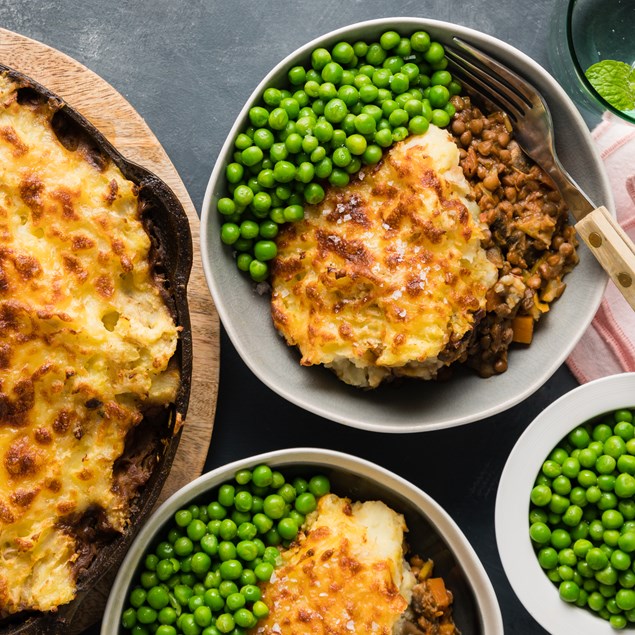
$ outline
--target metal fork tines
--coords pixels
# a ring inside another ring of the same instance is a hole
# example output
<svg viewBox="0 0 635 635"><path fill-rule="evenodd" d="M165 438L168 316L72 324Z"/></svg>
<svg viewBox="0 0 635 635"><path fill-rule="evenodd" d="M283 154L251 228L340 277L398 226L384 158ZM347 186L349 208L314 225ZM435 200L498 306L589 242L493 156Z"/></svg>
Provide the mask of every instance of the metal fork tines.
<svg viewBox="0 0 635 635"><path fill-rule="evenodd" d="M552 119L547 105L538 91L530 84L510 69L480 50L455 37L452 45L445 46L448 67L470 95L480 99L483 105L492 111L502 110L511 121L514 137L523 151L550 176L577 221L575 227L594 255L616 284L631 306L635 309L635 246L626 233L604 207L596 207L567 172L559 161L555 150Z"/></svg>
<svg viewBox="0 0 635 635"><path fill-rule="evenodd" d="M446 46L446 53L450 69L467 91L478 96L488 108L505 112L510 119L513 125L515 139L526 154L548 173L568 204L574 216L578 219L596 207L582 191L558 160L554 145L552 120L547 106L540 94L521 77L483 52L476 49L459 38L454 38L455 46Z"/></svg>

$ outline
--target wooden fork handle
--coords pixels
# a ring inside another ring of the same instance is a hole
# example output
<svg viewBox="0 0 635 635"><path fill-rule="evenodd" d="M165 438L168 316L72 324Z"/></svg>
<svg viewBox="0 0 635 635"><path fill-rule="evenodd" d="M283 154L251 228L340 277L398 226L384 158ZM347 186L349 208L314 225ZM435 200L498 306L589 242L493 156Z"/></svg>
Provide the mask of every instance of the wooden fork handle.
<svg viewBox="0 0 635 635"><path fill-rule="evenodd" d="M635 245L605 207L601 205L576 223L575 228L580 236L587 245L600 264L610 277L631 307L635 310Z"/></svg>

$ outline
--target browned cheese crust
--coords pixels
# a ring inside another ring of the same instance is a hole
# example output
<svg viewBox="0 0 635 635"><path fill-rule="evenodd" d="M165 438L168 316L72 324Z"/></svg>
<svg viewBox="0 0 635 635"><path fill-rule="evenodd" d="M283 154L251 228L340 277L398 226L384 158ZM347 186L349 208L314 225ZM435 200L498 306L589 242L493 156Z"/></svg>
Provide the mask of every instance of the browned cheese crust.
<svg viewBox="0 0 635 635"><path fill-rule="evenodd" d="M140 220L136 188L109 159L93 153L84 145L68 149L56 135L50 122L59 104L19 98L19 86L6 74L0 76L0 616L26 610L51 610L74 598L76 583L73 563L78 559L78 543L70 528L88 514L98 515L103 528L116 532L124 530L130 511L129 495L114 486L113 465L123 452L127 434L142 420L144 411L151 406L162 408L174 400L179 372L169 366L177 344L177 327L163 301L150 264L150 240Z"/></svg>
<svg viewBox="0 0 635 635"><path fill-rule="evenodd" d="M283 227L278 238L278 255L272 269L272 312L274 324L289 344L299 347L303 365L323 364L334 369L344 382L372 388L390 376L434 377L439 369L458 358L484 306L487 291L496 280L496 269L480 245L485 230L478 220L478 208L465 198L470 192L459 165L459 152L448 133L432 126L426 134L395 145L376 168L364 168L347 188L330 188L322 204L307 207L304 220Z"/></svg>

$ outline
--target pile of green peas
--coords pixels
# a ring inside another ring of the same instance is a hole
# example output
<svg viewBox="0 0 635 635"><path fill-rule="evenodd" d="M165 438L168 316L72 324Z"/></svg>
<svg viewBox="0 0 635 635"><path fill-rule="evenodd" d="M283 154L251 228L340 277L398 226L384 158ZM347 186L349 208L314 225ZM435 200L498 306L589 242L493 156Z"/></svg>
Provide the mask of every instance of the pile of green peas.
<svg viewBox="0 0 635 635"><path fill-rule="evenodd" d="M581 607L586 607L610 622L612 628L621 629L635 622L635 430L632 410L620 409L604 417L600 421L579 426L570 432L552 452L543 464L530 495L529 534L540 564L551 581L558 586L561 599Z"/></svg>
<svg viewBox="0 0 635 635"><path fill-rule="evenodd" d="M280 563L280 547L287 548L297 536L306 516L317 508L317 499L331 491L327 476L317 474L307 480L299 477L288 482L282 474L263 464L251 470L244 469L237 472L233 481L219 486L215 500L208 504L193 504L176 512L170 529L147 555L128 597L128 604L121 617L122 626L134 635L242 635L270 612L262 600L259 584L269 581L275 569Z"/></svg>
<svg viewBox="0 0 635 635"><path fill-rule="evenodd" d="M280 224L303 219L305 204L317 204L323 200L326 186L345 186L363 165L373 165L379 162L385 149L413 134L423 134L431 123L442 128L448 126L455 110L449 99L462 90L446 68L448 63L443 46L422 30L404 38L396 31L385 31L377 42L339 42L330 49L317 48L311 53L310 66L295 66L288 71L288 88L269 87L263 92L261 104L249 109L249 126L235 138L233 160L226 166L227 196L218 200L217 209L222 217L221 240L235 249L237 267L259 283L269 276L269 262L278 254L275 240Z"/></svg>

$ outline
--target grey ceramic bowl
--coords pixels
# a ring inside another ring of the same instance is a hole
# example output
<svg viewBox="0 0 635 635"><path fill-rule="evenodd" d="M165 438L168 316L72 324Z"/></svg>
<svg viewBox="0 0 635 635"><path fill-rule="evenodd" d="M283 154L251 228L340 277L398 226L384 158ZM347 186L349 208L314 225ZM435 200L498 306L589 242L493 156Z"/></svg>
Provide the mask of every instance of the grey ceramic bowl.
<svg viewBox="0 0 635 635"><path fill-rule="evenodd" d="M301 474L324 473L330 478L332 491L341 496L347 496L355 500L381 500L405 516L409 528L408 539L412 551L435 561L435 575L441 575L454 595L454 617L461 632L476 635L503 635L503 628L501 614L492 585L476 554L459 528L444 510L425 493L400 477L372 463L343 453L313 448L300 448L276 451L244 459L219 468L200 477L177 492L160 507L147 522L132 545L115 579L102 622L102 635L125 634L119 625L129 588L147 549L170 523L176 510L195 501L209 501L212 492L222 483L232 479L237 470L265 463L281 471L290 478Z"/></svg>
<svg viewBox="0 0 635 635"><path fill-rule="evenodd" d="M265 87L284 84L288 69L297 64L306 64L312 50L319 46L330 47L339 41L376 40L383 31L393 29L406 35L424 28L434 38L446 44L456 35L501 59L538 88L551 108L559 157L568 170L591 198L613 210L613 201L608 182L584 121L569 98L557 83L542 67L513 47L488 35L450 23L414 18L390 18L355 24L330 33L307 44L283 60L261 82L245 105L231 130L218 158L207 188L202 211L202 255L205 274L224 327L241 357L261 381L287 400L328 419L363 429L386 432L416 432L450 427L482 419L512 407L542 386L562 363L587 328L599 304L607 278L586 247L580 246L580 265L566 278L567 290L540 323L531 346L510 351L509 371L486 380L466 371L458 373L447 383L410 381L397 385L385 385L373 391L364 391L341 383L332 372L322 367L300 367L298 351L287 347L272 325L268 296L259 296L246 276L238 271L229 248L221 244L219 237L220 225L215 202L225 194L224 170L233 153L233 140L247 120L249 108L258 101Z"/></svg>

